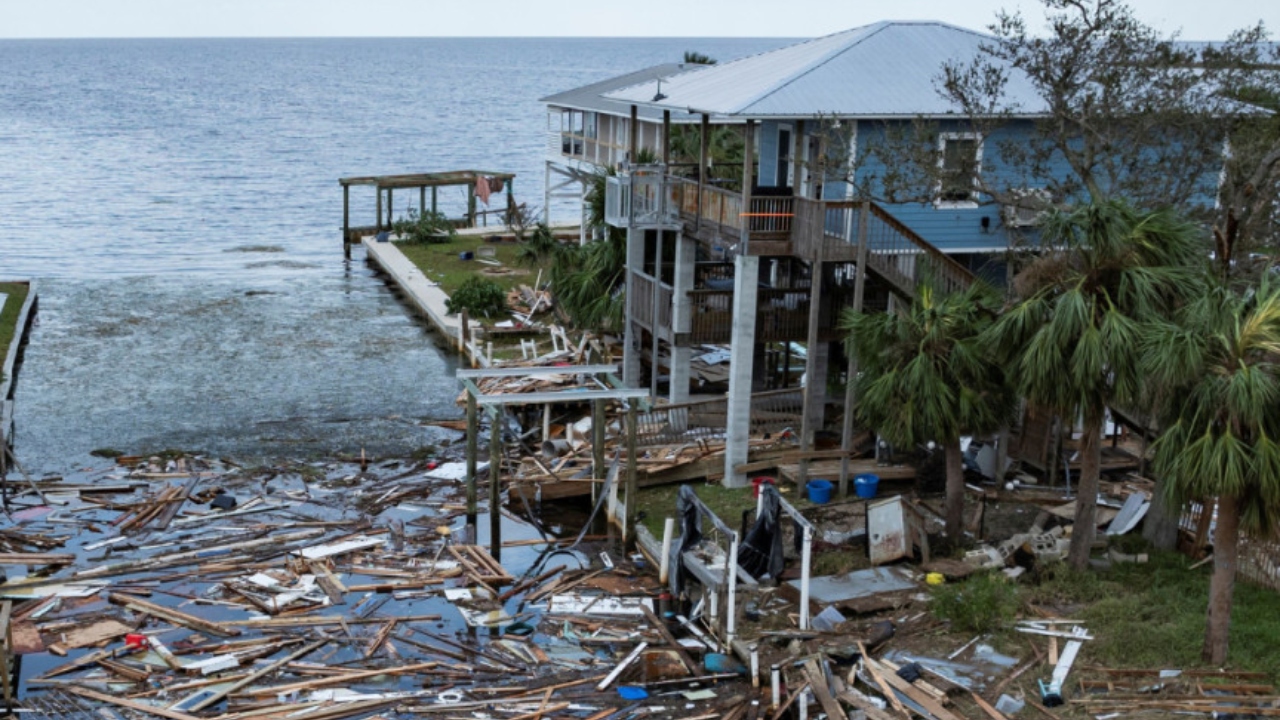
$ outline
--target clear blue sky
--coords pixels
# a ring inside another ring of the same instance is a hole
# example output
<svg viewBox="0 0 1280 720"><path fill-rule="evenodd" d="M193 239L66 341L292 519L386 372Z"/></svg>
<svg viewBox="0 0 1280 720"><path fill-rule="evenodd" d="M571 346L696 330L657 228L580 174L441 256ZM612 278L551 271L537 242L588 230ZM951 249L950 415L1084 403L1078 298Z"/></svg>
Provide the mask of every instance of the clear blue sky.
<svg viewBox="0 0 1280 720"><path fill-rule="evenodd" d="M997 9L1022 7L1029 18L1042 18L1041 5L1033 0L898 0L886 4L857 0L598 0L594 2L566 2L562 0L261 0L0 0L0 38L299 36L693 36L814 37L880 20L936 19L980 30L990 23ZM1275 0L1130 0L1140 19L1166 33L1181 29L1184 40L1221 39L1231 30L1263 20L1272 30L1280 30L1280 3Z"/></svg>

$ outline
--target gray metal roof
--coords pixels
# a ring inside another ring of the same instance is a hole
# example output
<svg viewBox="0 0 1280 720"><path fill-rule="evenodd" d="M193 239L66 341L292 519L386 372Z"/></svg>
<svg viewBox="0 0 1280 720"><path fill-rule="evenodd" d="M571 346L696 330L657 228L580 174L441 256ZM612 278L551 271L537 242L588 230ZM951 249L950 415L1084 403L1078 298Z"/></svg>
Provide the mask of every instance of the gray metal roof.
<svg viewBox="0 0 1280 720"><path fill-rule="evenodd" d="M605 97L626 104L745 118L836 116L849 117L934 116L958 113L958 109L938 93L937 86L945 62L976 58L983 43L995 40L993 36L935 21L884 21L666 78L661 82L661 99L655 78L645 79L629 87L604 92ZM1008 94L1024 113L1042 112L1043 102L1026 79L1016 72L1010 74Z"/></svg>
<svg viewBox="0 0 1280 720"><path fill-rule="evenodd" d="M665 86L666 78L683 73L694 74L711 66L677 63L666 63L541 98L540 101L553 106L572 109L598 112L619 116L629 116L631 102L616 100L605 96L608 92L645 83L652 83L661 78ZM636 111L642 120L661 121L664 108L641 104ZM672 123L683 123L696 122L698 118L688 116L681 107L681 112L672 114Z"/></svg>

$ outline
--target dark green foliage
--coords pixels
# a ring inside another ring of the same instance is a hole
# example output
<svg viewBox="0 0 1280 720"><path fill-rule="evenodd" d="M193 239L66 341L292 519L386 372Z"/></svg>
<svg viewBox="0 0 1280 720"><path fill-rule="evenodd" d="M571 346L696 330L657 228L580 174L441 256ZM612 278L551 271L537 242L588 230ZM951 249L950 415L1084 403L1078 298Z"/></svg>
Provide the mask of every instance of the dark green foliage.
<svg viewBox="0 0 1280 720"><path fill-rule="evenodd" d="M1154 461L1166 498L1177 507L1190 500L1226 495L1238 499L1242 528L1258 533L1268 533L1280 524L1280 386L1280 287L1265 274L1259 285L1235 290L1217 282L1184 307L1175 322L1156 325L1145 338L1143 367L1152 382L1164 388L1163 430L1153 447Z"/></svg>
<svg viewBox="0 0 1280 720"><path fill-rule="evenodd" d="M711 65L717 64L717 60L706 55L695 51L685 51L683 55L683 63L688 64Z"/></svg>
<svg viewBox="0 0 1280 720"><path fill-rule="evenodd" d="M604 221L606 175L600 174L594 179L587 196L588 227L603 234L604 238L581 245L559 245L554 253L550 277L557 306L567 314L572 324L579 328L601 331L615 331L621 328L624 309L624 292L626 245L625 231L608 226Z"/></svg>
<svg viewBox="0 0 1280 720"><path fill-rule="evenodd" d="M446 302L446 308L449 313L458 313L465 309L471 317L489 319L506 314L506 294L501 286L495 281L477 276L469 278Z"/></svg>
<svg viewBox="0 0 1280 720"><path fill-rule="evenodd" d="M534 226L533 231L523 238L519 245L517 256L518 261L523 264L536 266L541 265L552 259L560 245L546 223L539 223Z"/></svg>
<svg viewBox="0 0 1280 720"><path fill-rule="evenodd" d="M1009 419L1014 400L1000 366L993 362L979 336L994 323L1000 300L997 294L983 283L976 283L964 292L943 294L926 284L920 285L908 313L895 314L880 312L846 313L841 326L850 333L845 344L857 359L860 373L856 383L858 419L897 444L911 446L933 440L941 444L957 440L961 435L993 432Z"/></svg>
<svg viewBox="0 0 1280 720"><path fill-rule="evenodd" d="M950 622L954 630L970 633L987 633L1000 630L1013 620L1019 607L1019 590L998 573L983 573L971 577L962 582L944 584L933 588L930 607L935 617Z"/></svg>
<svg viewBox="0 0 1280 720"><path fill-rule="evenodd" d="M413 208L409 208L408 216L396 220L392 225L392 231L401 238L403 242L434 244L442 244L450 242L456 236L456 231L451 221L442 213L428 211L420 214Z"/></svg>

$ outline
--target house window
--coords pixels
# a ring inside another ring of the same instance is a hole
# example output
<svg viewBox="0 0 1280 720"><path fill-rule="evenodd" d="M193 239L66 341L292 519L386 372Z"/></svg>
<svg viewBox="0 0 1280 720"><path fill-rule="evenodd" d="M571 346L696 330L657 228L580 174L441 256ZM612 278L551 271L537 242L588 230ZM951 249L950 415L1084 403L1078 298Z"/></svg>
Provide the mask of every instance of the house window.
<svg viewBox="0 0 1280 720"><path fill-rule="evenodd" d="M939 139L939 164L940 176L937 188L937 201L938 206L961 207L977 207L977 187L978 175L981 169L982 145L980 136L972 133L945 133Z"/></svg>
<svg viewBox="0 0 1280 720"><path fill-rule="evenodd" d="M583 132L584 114L580 111L566 111L561 114L562 126L562 154L570 156L581 156L583 152L583 145L582 138Z"/></svg>

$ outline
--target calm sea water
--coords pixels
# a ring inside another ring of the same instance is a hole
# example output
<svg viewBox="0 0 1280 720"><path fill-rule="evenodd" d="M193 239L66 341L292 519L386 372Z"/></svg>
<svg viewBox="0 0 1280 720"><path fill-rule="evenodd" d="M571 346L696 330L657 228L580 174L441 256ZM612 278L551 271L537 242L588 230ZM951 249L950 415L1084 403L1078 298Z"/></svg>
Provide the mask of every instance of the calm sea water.
<svg viewBox="0 0 1280 720"><path fill-rule="evenodd" d="M17 385L17 453L29 469L57 471L76 466L96 447L141 452L173 447L246 457L319 455L340 452L405 453L443 437L422 420L457 416L453 361L357 257L344 262L340 246L341 176L475 168L515 171L517 200L541 205L546 122L538 97L679 57L688 49L727 59L780 45L777 39L307 39L267 40L0 41L0 278L31 277L41 282L40 318ZM372 221L372 195L353 198L356 223Z"/></svg>

